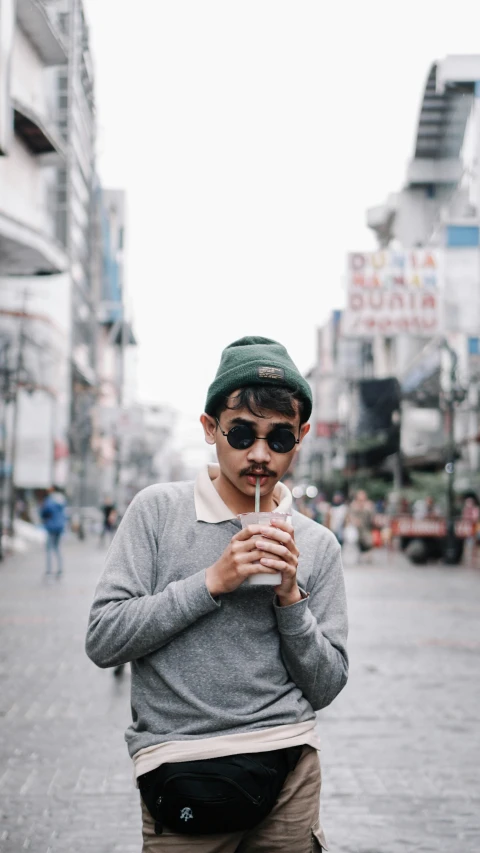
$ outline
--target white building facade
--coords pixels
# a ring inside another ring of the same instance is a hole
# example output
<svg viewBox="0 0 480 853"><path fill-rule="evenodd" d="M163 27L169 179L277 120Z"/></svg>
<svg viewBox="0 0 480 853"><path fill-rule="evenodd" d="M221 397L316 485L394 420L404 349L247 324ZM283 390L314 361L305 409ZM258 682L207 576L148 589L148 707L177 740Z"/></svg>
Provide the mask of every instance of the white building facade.
<svg viewBox="0 0 480 853"><path fill-rule="evenodd" d="M88 27L84 10L83 0L45 0L45 4L53 18L62 30L68 51L68 65L58 70L56 76L57 117L59 130L66 146L67 159L58 172L57 203L57 233L68 251L71 301L70 334L70 358L71 396L69 442L69 484L72 503L77 506L96 504L98 500L98 484L93 447L94 431L94 415L97 390L97 317L101 283L96 273L101 252L96 235L96 199L97 187L95 147L96 131L94 77Z"/></svg>
<svg viewBox="0 0 480 853"><path fill-rule="evenodd" d="M315 372L318 404L317 429L328 434L328 423L339 422L348 433L349 406L344 404L346 389L360 386L359 372L369 371L376 380L398 379L402 388L401 448L404 464L442 470L445 463L446 428L443 402L451 367L447 346L454 349L458 360L457 380L467 391L465 399L457 408L455 431L459 458L457 484L464 487L479 479L480 286L480 56L449 56L433 64L428 74L420 110L413 157L408 167L404 188L387 196L387 201L368 210L367 221L378 237L377 252L352 252L347 263L347 302L331 347L333 325L329 321L319 335L334 354L333 365L320 354ZM350 365L345 376L341 359L346 347L356 348L356 366ZM332 453L332 439L323 434L323 463ZM337 400L337 416L331 402ZM392 417L400 417L393 408Z"/></svg>
<svg viewBox="0 0 480 853"><path fill-rule="evenodd" d="M0 338L2 475L9 481L9 500L15 496L12 487L30 489L47 487L54 481L64 484L67 476L66 464L70 399L69 386L69 363L71 310L68 278L69 262L67 248L58 236L57 175L66 162L67 150L56 124L56 72L68 64L67 50L62 34L43 6L35 0L0 0Z"/></svg>
<svg viewBox="0 0 480 853"><path fill-rule="evenodd" d="M413 457L437 451L439 461L443 461L445 439L439 401L449 379L449 361L444 345L452 346L458 360L458 382L466 391L465 400L458 407L455 427L457 446L461 455L457 466L459 487L466 488L477 480L480 460L479 451L480 261L480 55L449 56L433 64L428 75L420 111L413 158L407 170L406 183L402 191L390 196L385 204L368 211L367 220L377 235L380 247L408 249L421 247L439 258L439 311L437 332L432 336L398 335L391 346L393 355L390 370L395 369L405 387L407 399L404 403L402 441L405 453ZM380 355L384 352L389 340L380 335L377 346Z"/></svg>
<svg viewBox="0 0 480 853"><path fill-rule="evenodd" d="M122 492L121 473L125 455L125 413L136 400L136 378L134 368L134 351L136 344L128 308L125 275L126 223L126 199L124 191L116 189L99 189L97 197L97 218L98 238L101 244L100 262L100 298L98 308L97 367L98 386L93 445L101 487L102 497L115 499L118 504L122 503L120 492Z"/></svg>

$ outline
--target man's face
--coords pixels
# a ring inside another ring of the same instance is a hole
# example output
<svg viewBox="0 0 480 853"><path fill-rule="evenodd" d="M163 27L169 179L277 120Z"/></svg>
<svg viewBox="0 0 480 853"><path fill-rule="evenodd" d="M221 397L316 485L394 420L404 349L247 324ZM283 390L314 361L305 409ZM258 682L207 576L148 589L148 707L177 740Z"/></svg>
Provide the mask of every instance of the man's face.
<svg viewBox="0 0 480 853"><path fill-rule="evenodd" d="M234 487L244 494L254 497L257 477L260 477L260 487L262 496L269 494L287 471L300 445L295 444L293 449L287 453L273 452L265 438L275 429L280 427L288 429L294 436L302 441L309 429L309 425L305 424L300 427L300 418L297 411L294 417L289 417L274 411L265 410L261 412L263 417L255 416L246 408L232 410L228 408L219 415L220 429L215 419L207 415L203 415L201 420L204 427L207 443L216 444L217 455L221 471ZM229 443L225 435L231 428L239 425L247 425L252 427L257 438L248 449L234 449ZM229 405L238 392L234 392L228 400Z"/></svg>

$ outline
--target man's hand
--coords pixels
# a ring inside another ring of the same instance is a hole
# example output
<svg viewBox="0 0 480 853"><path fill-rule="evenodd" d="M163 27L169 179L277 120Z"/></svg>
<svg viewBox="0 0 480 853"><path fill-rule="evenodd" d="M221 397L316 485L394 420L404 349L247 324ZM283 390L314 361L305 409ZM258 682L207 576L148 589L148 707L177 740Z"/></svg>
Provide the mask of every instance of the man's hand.
<svg viewBox="0 0 480 853"><path fill-rule="evenodd" d="M250 576L261 573L275 574L279 568L270 568L261 563L261 558L265 556L265 550L259 550L256 544L265 541L261 539L262 533L266 528L259 525L250 525L235 535L219 560L206 570L206 585L212 597L231 592L240 586Z"/></svg>
<svg viewBox="0 0 480 853"><path fill-rule="evenodd" d="M282 574L282 583L274 588L281 606L287 606L302 600L302 595L297 583L297 572L299 552L295 542L293 526L288 522L278 519L274 519L269 527L261 527L262 538L257 544L257 549L263 552L260 562L263 566L274 569Z"/></svg>
<svg viewBox="0 0 480 853"><path fill-rule="evenodd" d="M299 552L294 539L294 528L287 522L276 520L270 526L251 525L241 531L233 537L230 544L217 562L206 570L206 586L213 597L232 591L237 588L250 576L260 573L282 573L282 583L274 588L281 606L287 606L303 599L296 581Z"/></svg>

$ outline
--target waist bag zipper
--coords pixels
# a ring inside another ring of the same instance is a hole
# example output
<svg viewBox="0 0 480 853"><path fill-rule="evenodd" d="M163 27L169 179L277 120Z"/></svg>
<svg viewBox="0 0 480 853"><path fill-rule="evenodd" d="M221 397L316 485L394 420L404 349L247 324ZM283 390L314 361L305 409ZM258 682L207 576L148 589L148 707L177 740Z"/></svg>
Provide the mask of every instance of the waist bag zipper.
<svg viewBox="0 0 480 853"><path fill-rule="evenodd" d="M238 790L254 804L257 805L261 802L263 796L254 797L240 785L235 781L228 777L222 775L216 774L215 777L209 777L227 782ZM171 776L165 783L164 788L176 779L181 778L198 779L205 780L209 778L201 774L188 774L182 773ZM157 805L161 805L162 797L159 797L157 801Z"/></svg>

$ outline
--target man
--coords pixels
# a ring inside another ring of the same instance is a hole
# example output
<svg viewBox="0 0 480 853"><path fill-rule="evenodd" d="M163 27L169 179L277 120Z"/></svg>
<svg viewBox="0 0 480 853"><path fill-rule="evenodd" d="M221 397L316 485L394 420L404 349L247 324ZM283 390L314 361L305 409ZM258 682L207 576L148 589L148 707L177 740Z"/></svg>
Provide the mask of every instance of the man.
<svg viewBox="0 0 480 853"><path fill-rule="evenodd" d="M332 504L329 511L329 528L334 534L341 546L343 544L345 524L348 510L348 507L341 492L337 492L333 495Z"/></svg>
<svg viewBox="0 0 480 853"><path fill-rule="evenodd" d="M63 570L63 565L62 556L60 548L60 541L65 529L66 522L65 505L65 496L54 486L49 488L40 510L40 516L47 532L46 551L46 576L50 577L52 573L52 553L56 558L57 567L56 576L61 577Z"/></svg>
<svg viewBox="0 0 480 853"><path fill-rule="evenodd" d="M201 471L195 483L156 484L137 494L116 533L91 609L86 651L97 665L105 667L132 662L132 723L126 735L142 797L144 851L201 851L205 853L304 853L325 847L319 820L320 774L314 712L330 703L347 682L346 607L339 545L331 532L295 512L292 525L281 520L268 526L252 525L242 530L237 515L253 510L257 477L260 481L261 511L291 513L292 496L281 482L307 433L312 406L311 391L283 346L264 337L245 337L225 349L201 419L207 443L216 446L219 465ZM172 791L185 790L189 778L201 802L203 791L219 793L198 807L205 824L200 835L187 835L198 816L191 804L179 799L174 813ZM267 777L282 783L268 814L256 826L241 826L253 804L269 800ZM246 578L261 573L282 573L277 587L245 585ZM224 819L230 804L243 795L244 808L233 810L230 824ZM171 828L173 818L183 830ZM218 829L226 822L231 831Z"/></svg>
<svg viewBox="0 0 480 853"><path fill-rule="evenodd" d="M373 541L372 532L374 516L374 507L373 502L369 499L365 490L359 490L350 505L348 516L349 523L353 525L357 530L358 536L357 543L360 561L363 555L366 555L366 562L370 560L370 553L373 547Z"/></svg>
<svg viewBox="0 0 480 853"><path fill-rule="evenodd" d="M106 536L109 545L115 533L117 518L117 512L115 504L110 497L107 497L101 507L101 510L103 517L102 529L100 535L100 545L104 544L103 543Z"/></svg>

